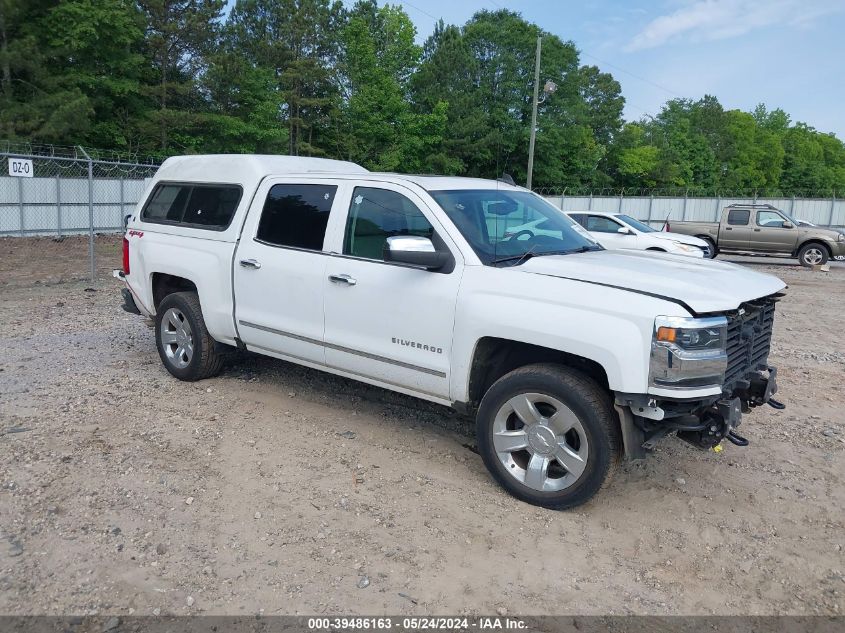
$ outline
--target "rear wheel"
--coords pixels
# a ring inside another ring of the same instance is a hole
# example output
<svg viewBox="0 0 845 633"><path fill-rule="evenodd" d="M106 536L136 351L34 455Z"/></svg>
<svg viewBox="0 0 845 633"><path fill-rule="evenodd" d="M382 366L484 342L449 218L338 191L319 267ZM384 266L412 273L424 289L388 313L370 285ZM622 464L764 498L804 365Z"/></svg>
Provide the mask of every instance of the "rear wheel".
<svg viewBox="0 0 845 633"><path fill-rule="evenodd" d="M817 265L823 265L829 260L829 253L826 247L818 243L808 243L799 250L798 257L799 261L803 266L810 267Z"/></svg>
<svg viewBox="0 0 845 633"><path fill-rule="evenodd" d="M621 443L620 432L612 411L609 395L587 376L563 366L541 364L520 368L499 379L484 396L477 417L477 435L479 451L488 469L496 481L517 498L528 503L554 509L566 509L585 503L608 482L618 462Z"/></svg>
<svg viewBox="0 0 845 633"><path fill-rule="evenodd" d="M166 369L176 378L186 381L195 381L216 375L222 367L222 357L218 350L218 344L210 335L205 325L198 297L195 292L177 292L169 295L163 299L157 310L155 325L157 347L161 359Z"/></svg>

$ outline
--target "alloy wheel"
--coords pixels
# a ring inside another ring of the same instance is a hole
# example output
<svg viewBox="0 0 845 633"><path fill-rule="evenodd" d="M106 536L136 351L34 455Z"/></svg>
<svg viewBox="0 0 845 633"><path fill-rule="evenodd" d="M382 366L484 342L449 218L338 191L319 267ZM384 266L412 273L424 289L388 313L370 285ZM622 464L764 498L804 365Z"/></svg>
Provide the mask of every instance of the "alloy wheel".
<svg viewBox="0 0 845 633"><path fill-rule="evenodd" d="M160 334L163 348L168 361L176 368L183 369L190 364L193 354L193 336L190 324L183 313L178 308L170 308L165 313L161 321Z"/></svg>
<svg viewBox="0 0 845 633"><path fill-rule="evenodd" d="M519 482L535 491L548 492L560 491L576 483L586 467L589 454L589 446L583 425L573 411L559 400L540 393L522 393L511 398L500 408L493 423L492 440L497 457L510 475Z"/></svg>

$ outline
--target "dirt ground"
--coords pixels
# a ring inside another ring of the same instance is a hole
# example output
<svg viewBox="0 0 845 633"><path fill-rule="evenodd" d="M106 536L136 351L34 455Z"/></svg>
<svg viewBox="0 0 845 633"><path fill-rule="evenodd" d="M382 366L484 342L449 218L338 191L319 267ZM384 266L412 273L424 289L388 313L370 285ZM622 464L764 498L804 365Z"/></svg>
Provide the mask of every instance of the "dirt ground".
<svg viewBox="0 0 845 633"><path fill-rule="evenodd" d="M666 440L647 461L627 464L595 501L572 512L551 512L520 503L496 487L473 450L473 425L441 407L270 359L245 355L228 364L220 377L191 385L169 377L157 357L151 329L139 318L120 311L118 282L104 277L92 290L86 282L45 284L26 262L10 262L12 245L0 251L0 611L4 614L467 614L842 614L845 606L845 416L845 353L842 321L845 269L837 265L828 274L764 263L754 268L780 275L790 286L778 309L773 354L786 411L763 408L746 417L740 430L752 443L745 449L728 444L722 453L700 452L675 439ZM103 263L118 266L119 252Z"/></svg>

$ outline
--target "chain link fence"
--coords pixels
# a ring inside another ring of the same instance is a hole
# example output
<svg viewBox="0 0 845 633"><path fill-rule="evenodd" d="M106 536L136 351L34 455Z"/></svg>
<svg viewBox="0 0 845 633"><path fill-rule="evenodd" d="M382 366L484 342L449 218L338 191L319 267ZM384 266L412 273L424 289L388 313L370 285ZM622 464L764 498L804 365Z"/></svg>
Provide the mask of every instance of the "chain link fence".
<svg viewBox="0 0 845 633"><path fill-rule="evenodd" d="M0 277L0 287L85 280L93 282L101 275L121 266L121 236L124 216L131 213L158 167L155 163L132 162L90 153L83 148L52 148L31 154L9 145L0 145Z"/></svg>

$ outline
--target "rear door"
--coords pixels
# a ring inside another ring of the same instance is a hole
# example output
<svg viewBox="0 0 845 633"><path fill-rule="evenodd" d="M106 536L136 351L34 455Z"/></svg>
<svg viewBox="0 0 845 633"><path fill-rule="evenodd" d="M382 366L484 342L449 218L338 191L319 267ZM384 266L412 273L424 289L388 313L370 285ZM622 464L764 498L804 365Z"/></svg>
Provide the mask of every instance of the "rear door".
<svg viewBox="0 0 845 633"><path fill-rule="evenodd" d="M749 250L764 252L791 253L796 247L799 231L796 227L784 228L786 218L774 210L760 210L755 213L755 223L749 245Z"/></svg>
<svg viewBox="0 0 845 633"><path fill-rule="evenodd" d="M372 379L443 400L449 400L449 374L456 303L463 265L460 253L423 199L409 188L386 182L356 182L347 208L330 231L332 256L323 272L326 324L325 329L326 361L328 365L364 379ZM455 262L441 271L433 272L385 262L382 254L388 236L415 235L432 239L437 247L450 250Z"/></svg>
<svg viewBox="0 0 845 633"><path fill-rule="evenodd" d="M718 248L725 250L748 250L752 232L751 221L751 209L729 209L720 226L720 230Z"/></svg>
<svg viewBox="0 0 845 633"><path fill-rule="evenodd" d="M235 314L239 337L249 348L322 365L325 361L323 342L324 328L324 284L328 257L324 248L329 215L344 190L343 182L326 179L297 179L275 178L264 181L257 192L244 226L234 262Z"/></svg>

